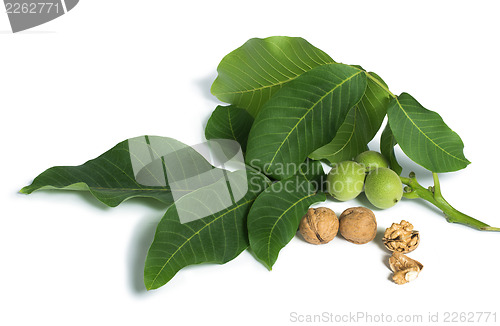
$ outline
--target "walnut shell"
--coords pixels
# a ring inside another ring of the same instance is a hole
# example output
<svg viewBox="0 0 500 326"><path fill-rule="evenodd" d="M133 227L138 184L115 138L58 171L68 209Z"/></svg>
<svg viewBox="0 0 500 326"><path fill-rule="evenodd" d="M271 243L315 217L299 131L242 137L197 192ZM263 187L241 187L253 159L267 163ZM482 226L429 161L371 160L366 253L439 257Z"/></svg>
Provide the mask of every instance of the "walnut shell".
<svg viewBox="0 0 500 326"><path fill-rule="evenodd" d="M363 207L354 207L346 209L342 214L341 213L339 230L342 236L348 241L357 244L364 244L370 242L375 238L377 231L377 225L375 215L370 209Z"/></svg>
<svg viewBox="0 0 500 326"><path fill-rule="evenodd" d="M339 224L337 216L331 209L324 207L317 208L310 208L307 213L300 222L299 231L306 241L313 244L324 244L334 239L338 232Z"/></svg>
<svg viewBox="0 0 500 326"><path fill-rule="evenodd" d="M414 230L412 224L402 219L401 223L393 223L391 227L387 228L382 239L384 244L387 249L393 252L395 251L403 253L407 253L413 251L418 247L420 240L420 235L418 231Z"/></svg>
<svg viewBox="0 0 500 326"><path fill-rule="evenodd" d="M403 254L399 252L395 251L389 259L389 264L391 269L394 273L393 277L393 281L398 284L404 284L409 282L417 278L420 272L423 268L423 265L419 262L410 258Z"/></svg>

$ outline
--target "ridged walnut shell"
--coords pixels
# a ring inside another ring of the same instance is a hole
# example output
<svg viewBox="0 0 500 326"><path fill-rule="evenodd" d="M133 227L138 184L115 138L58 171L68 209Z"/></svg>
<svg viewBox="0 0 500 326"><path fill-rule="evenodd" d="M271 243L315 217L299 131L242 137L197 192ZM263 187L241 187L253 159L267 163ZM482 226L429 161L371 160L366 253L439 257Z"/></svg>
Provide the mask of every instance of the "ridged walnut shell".
<svg viewBox="0 0 500 326"><path fill-rule="evenodd" d="M307 213L300 222L299 231L306 241L313 244L324 244L329 242L334 239L338 232L339 224L337 216L331 209L324 207L319 207L318 209L310 208Z"/></svg>
<svg viewBox="0 0 500 326"><path fill-rule="evenodd" d="M342 214L341 213L339 230L342 236L348 241L357 244L364 244L373 240L377 233L377 222L374 213L370 209L363 207L354 207L346 209Z"/></svg>

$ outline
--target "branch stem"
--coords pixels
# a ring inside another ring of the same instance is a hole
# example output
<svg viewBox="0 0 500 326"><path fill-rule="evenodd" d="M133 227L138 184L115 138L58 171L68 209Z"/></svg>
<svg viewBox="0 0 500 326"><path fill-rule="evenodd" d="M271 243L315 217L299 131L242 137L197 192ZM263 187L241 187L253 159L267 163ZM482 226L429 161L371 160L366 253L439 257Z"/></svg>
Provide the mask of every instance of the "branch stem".
<svg viewBox="0 0 500 326"><path fill-rule="evenodd" d="M403 184L407 185L411 189L403 194L405 198L412 199L420 198L429 202L443 211L448 222L462 224L483 231L500 231L500 228L493 227L459 211L453 207L446 201L442 195L439 180L437 173L433 173L434 187L426 188L419 184L414 175L408 177L400 177Z"/></svg>

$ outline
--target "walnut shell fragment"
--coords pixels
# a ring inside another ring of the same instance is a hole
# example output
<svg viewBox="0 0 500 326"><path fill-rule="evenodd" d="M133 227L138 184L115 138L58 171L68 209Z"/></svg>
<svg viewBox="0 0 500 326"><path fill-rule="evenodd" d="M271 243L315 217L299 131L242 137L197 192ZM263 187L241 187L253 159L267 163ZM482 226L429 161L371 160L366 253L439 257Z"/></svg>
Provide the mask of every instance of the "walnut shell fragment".
<svg viewBox="0 0 500 326"><path fill-rule="evenodd" d="M404 284L412 281L417 278L420 272L423 268L423 265L419 262L410 258L403 254L395 251L389 259L389 264L391 269L394 273L393 277L393 281L398 284Z"/></svg>
<svg viewBox="0 0 500 326"><path fill-rule="evenodd" d="M331 209L324 207L319 207L318 209L310 208L307 213L300 222L299 231L307 242L314 244L325 244L334 239L337 234L339 226L339 222L337 216Z"/></svg>
<svg viewBox="0 0 500 326"><path fill-rule="evenodd" d="M420 235L418 231L414 230L412 224L404 220L399 223L393 223L391 227L387 228L382 239L384 244L387 249L393 252L409 253L417 248L420 242Z"/></svg>

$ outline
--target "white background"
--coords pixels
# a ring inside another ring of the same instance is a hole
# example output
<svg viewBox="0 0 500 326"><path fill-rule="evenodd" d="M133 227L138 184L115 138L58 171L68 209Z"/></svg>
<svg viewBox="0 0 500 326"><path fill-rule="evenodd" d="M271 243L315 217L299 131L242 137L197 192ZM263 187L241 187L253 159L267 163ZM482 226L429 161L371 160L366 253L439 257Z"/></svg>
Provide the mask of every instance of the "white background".
<svg viewBox="0 0 500 326"><path fill-rule="evenodd" d="M380 231L402 219L410 220L422 234L421 246L409 255L423 263L424 269L417 281L399 287L390 281L387 257L379 239L362 247L338 238L324 246L311 246L297 237L283 250L271 273L246 251L227 265L204 265L185 268L160 290L146 292L142 282L143 263L157 223L166 209L152 200L131 200L114 209L105 207L87 194L42 191L26 197L17 191L48 167L55 165L78 165L102 153L124 139L145 134L169 136L191 145L203 141L203 127L218 102L208 91L221 58L250 38L277 35L302 36L340 62L360 65L381 75L394 93L409 92L425 106L438 112L465 142L465 155L472 163L467 169L441 176L444 196L457 208L495 226L500 226L497 178L498 163L495 159L498 135L500 74L499 57L500 5L495 1L196 1L170 1L82 0L73 10L59 19L25 32L12 35L6 14L0 12L0 106L1 110L0 265L0 325L206 325L292 325L291 314L345 314L363 312L375 315L423 314L424 325L429 313L439 313L442 322L445 312L495 312L500 323L498 270L500 233L479 232L466 227L447 223L438 210L423 202L406 200L386 211L375 210ZM414 169L422 184L429 184L431 176L398 153L407 173ZM327 205L339 214L347 207L369 204L362 198L347 203L331 202ZM370 146L378 149L378 138Z"/></svg>

